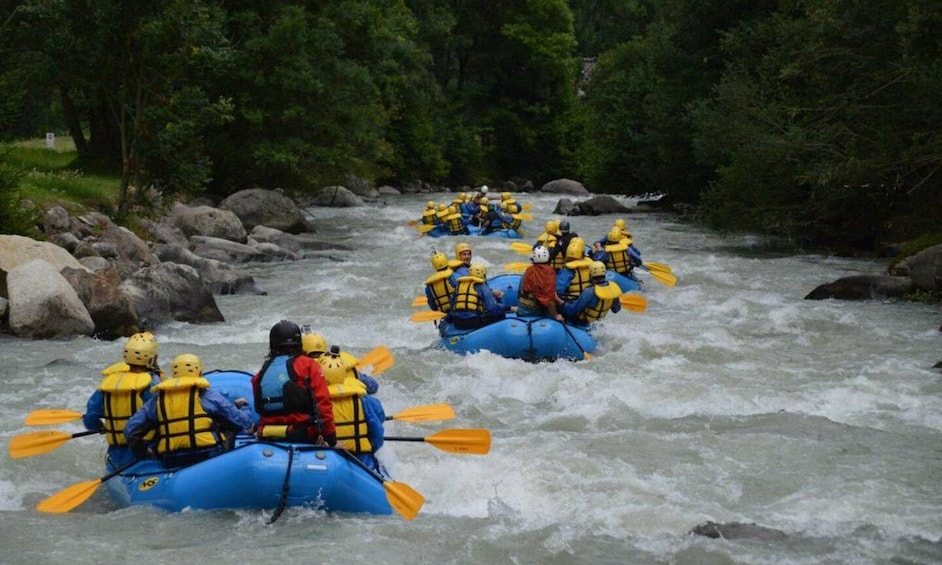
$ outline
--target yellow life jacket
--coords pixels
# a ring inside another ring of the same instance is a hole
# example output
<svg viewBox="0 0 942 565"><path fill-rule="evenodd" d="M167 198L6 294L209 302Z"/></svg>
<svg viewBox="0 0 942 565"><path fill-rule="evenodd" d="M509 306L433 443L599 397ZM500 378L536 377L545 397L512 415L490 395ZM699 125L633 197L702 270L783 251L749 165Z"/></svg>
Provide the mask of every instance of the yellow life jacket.
<svg viewBox="0 0 942 565"><path fill-rule="evenodd" d="M630 271L629 255L627 251L628 246L623 243L619 243L605 246L605 250L608 254L608 259L606 263L607 268L618 273L626 273Z"/></svg>
<svg viewBox="0 0 942 565"><path fill-rule="evenodd" d="M589 271L589 267L593 261L589 258L582 258L584 259L575 260L565 263L565 267L575 272L570 284L565 290L562 297L565 300L574 300L578 298L582 291L589 287L591 283Z"/></svg>
<svg viewBox="0 0 942 565"><path fill-rule="evenodd" d="M590 323L602 320L606 315L621 294L621 289L613 281L606 284L595 284L594 291L597 301L594 305L587 308L579 314L578 319L584 323Z"/></svg>
<svg viewBox="0 0 942 565"><path fill-rule="evenodd" d="M435 303L432 309L445 313L450 312L450 296L455 290L454 286L450 283L450 278L454 272L450 269L446 269L441 271L438 271L427 278L425 283L431 290Z"/></svg>
<svg viewBox="0 0 942 565"><path fill-rule="evenodd" d="M128 420L144 403L143 393L151 387L153 378L149 372L131 372L126 370L122 371L112 371L104 377L97 388L103 393L103 407L104 433L108 444L122 446L127 444L124 434L124 430ZM154 434L150 434L144 439L151 439Z"/></svg>
<svg viewBox="0 0 942 565"><path fill-rule="evenodd" d="M215 430L213 418L203 409L199 394L201 390L208 389L211 384L203 377L180 377L163 381L154 388L158 395L157 402L158 433L157 452L159 454L180 450L210 447L219 443Z"/></svg>
<svg viewBox="0 0 942 565"><path fill-rule="evenodd" d="M464 225L462 221L462 217L460 213L455 213L445 217L446 226L450 233L457 234L464 233Z"/></svg>
<svg viewBox="0 0 942 565"><path fill-rule="evenodd" d="M426 209L422 214L422 220L425 225L433 225L437 224L437 210L430 209Z"/></svg>
<svg viewBox="0 0 942 565"><path fill-rule="evenodd" d="M333 414L338 443L342 445L344 449L357 453L368 453L373 451L372 446L368 438L368 427L365 412L361 398L367 394L365 384L355 377L347 376L341 384L332 384L328 386L333 407Z"/></svg>
<svg viewBox="0 0 942 565"><path fill-rule="evenodd" d="M516 230L520 228L522 224L522 220L518 218L511 214L512 221L508 222L502 222L502 227L506 229L512 229Z"/></svg>
<svg viewBox="0 0 942 565"><path fill-rule="evenodd" d="M467 276L457 278L458 285L455 294L455 311L471 311L484 314L484 305L475 289L475 284L480 284L486 282L479 277Z"/></svg>

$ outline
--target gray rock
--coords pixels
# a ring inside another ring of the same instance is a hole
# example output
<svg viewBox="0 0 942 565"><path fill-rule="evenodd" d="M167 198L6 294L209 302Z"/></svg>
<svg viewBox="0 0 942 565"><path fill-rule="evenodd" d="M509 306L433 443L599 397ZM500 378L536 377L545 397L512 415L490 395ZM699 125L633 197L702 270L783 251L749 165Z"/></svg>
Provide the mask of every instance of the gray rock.
<svg viewBox="0 0 942 565"><path fill-rule="evenodd" d="M279 190L269 190L257 188L239 191L229 196L220 203L220 208L230 210L238 216L246 230L251 230L258 225L263 225L294 234L312 231L312 227L306 221L302 211L293 200Z"/></svg>
<svg viewBox="0 0 942 565"><path fill-rule="evenodd" d="M121 277L116 267L110 268L92 273L79 269L66 268L62 270L62 275L76 291L95 324L95 335L103 339L111 340L130 335L139 327L138 315L131 300L120 289Z"/></svg>
<svg viewBox="0 0 942 565"><path fill-rule="evenodd" d="M245 243L247 239L246 230L238 216L230 210L215 208L207 206L188 207L180 203L175 203L171 211L171 221L173 225L181 230L187 237L198 236L212 237L241 243Z"/></svg>
<svg viewBox="0 0 942 565"><path fill-rule="evenodd" d="M17 266L35 259L41 259L52 265L58 271L65 267L84 268L68 251L52 243L37 241L27 237L16 235L0 235L0 269L8 272Z"/></svg>
<svg viewBox="0 0 942 565"><path fill-rule="evenodd" d="M92 335L96 325L76 292L66 279L61 275L56 267L42 259L34 259L9 270L7 276L7 288L9 300L9 327L12 334L37 339L70 337L78 335ZM79 265L77 269L84 270L84 266Z"/></svg>
<svg viewBox="0 0 942 565"><path fill-rule="evenodd" d="M213 259L226 263L264 262L268 260L268 256L263 252L252 246L218 238L199 236L190 237L189 249L195 254L208 259Z"/></svg>
<svg viewBox="0 0 942 565"><path fill-rule="evenodd" d="M231 265L215 260L201 257L178 245L164 245L158 247L158 255L162 261L188 265L196 269L204 280L209 284L213 293L223 295L234 294L264 295L268 293L259 287L252 276L239 270Z"/></svg>
<svg viewBox="0 0 942 565"><path fill-rule="evenodd" d="M863 300L882 299L894 297L901 297L911 292L913 288L912 282L909 278L880 275L854 275L856 276L843 277L833 282L818 286L804 298L811 300L832 299L855 300Z"/></svg>
<svg viewBox="0 0 942 565"><path fill-rule="evenodd" d="M316 206L331 207L352 207L365 205L363 200L358 196L343 186L331 186L323 188L312 200L311 204Z"/></svg>
<svg viewBox="0 0 942 565"><path fill-rule="evenodd" d="M913 284L917 288L926 291L937 291L942 290L942 243L925 249L908 258L908 271Z"/></svg>
<svg viewBox="0 0 942 565"><path fill-rule="evenodd" d="M142 269L123 282L121 288L129 296L133 303L143 327L156 327L161 324L172 320L193 323L207 323L225 321L218 307L208 284L192 266L164 262L155 266Z"/></svg>
<svg viewBox="0 0 942 565"><path fill-rule="evenodd" d="M728 540L741 539L751 539L765 541L778 541L788 539L787 533L779 530L757 525L753 523L726 523L706 522L695 526L689 534L703 536L715 539L724 539Z"/></svg>
<svg viewBox="0 0 942 565"><path fill-rule="evenodd" d="M575 196L589 196L590 193L581 182L565 178L551 181L543 185L540 190L543 192L568 194Z"/></svg>

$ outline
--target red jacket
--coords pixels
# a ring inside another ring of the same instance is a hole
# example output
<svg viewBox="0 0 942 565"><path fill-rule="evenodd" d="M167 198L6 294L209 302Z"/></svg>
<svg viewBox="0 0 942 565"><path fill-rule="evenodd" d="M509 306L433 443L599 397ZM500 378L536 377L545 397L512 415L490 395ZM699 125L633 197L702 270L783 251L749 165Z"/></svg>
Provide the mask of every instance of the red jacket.
<svg viewBox="0 0 942 565"><path fill-rule="evenodd" d="M545 308L548 308L550 304L555 304L556 288L556 273L550 264L542 263L544 264L534 264L526 269L521 280L519 293L533 296L539 304Z"/></svg>
<svg viewBox="0 0 942 565"><path fill-rule="evenodd" d="M320 419L320 426L319 434L327 438L336 434L332 404L327 382L323 375L319 364L314 359L302 354L293 359L292 367L297 376L295 382L304 389L308 388L305 381L309 380L313 404L317 409ZM283 425L310 424L310 414L301 412L279 415L260 415L259 425ZM259 395L261 371L252 378L253 391ZM318 430L312 426L309 435L312 440L317 438Z"/></svg>

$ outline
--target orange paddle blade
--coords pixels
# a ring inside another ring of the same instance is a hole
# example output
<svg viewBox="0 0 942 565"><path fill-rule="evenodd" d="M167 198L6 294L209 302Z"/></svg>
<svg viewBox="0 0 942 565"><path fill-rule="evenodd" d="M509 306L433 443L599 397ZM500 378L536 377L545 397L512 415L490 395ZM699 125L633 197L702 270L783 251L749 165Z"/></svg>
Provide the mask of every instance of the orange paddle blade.
<svg viewBox="0 0 942 565"><path fill-rule="evenodd" d="M645 312L647 307L647 300L642 296L635 294L622 294L619 298L621 305L628 310L641 313Z"/></svg>
<svg viewBox="0 0 942 565"><path fill-rule="evenodd" d="M413 314L409 319L413 322L422 322L433 321L441 319L447 315L439 311L421 311Z"/></svg>
<svg viewBox="0 0 942 565"><path fill-rule="evenodd" d="M25 425L31 426L38 425L52 425L70 422L81 418L83 414L75 411L63 409L43 409L36 410L27 415L25 421Z"/></svg>

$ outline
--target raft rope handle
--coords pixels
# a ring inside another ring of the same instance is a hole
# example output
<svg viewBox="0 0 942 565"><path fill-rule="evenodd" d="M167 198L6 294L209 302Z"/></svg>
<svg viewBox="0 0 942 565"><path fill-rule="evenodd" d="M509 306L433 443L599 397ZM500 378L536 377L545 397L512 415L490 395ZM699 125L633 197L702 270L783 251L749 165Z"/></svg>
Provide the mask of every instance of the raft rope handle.
<svg viewBox="0 0 942 565"><path fill-rule="evenodd" d="M269 525L274 523L278 519L285 509L287 505L288 494L290 487L290 477L295 450L293 446L288 449L288 461L286 474L280 498L278 505L268 523Z"/></svg>

